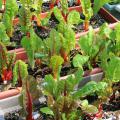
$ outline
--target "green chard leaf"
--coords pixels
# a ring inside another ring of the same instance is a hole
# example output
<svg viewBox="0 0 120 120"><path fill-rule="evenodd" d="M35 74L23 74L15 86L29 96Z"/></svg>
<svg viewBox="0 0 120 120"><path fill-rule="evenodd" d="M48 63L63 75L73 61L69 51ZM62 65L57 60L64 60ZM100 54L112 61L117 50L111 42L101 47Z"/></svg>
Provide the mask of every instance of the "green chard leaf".
<svg viewBox="0 0 120 120"><path fill-rule="evenodd" d="M78 54L73 58L73 63L74 67L77 67L82 68L83 65L89 60L89 56L85 56Z"/></svg>
<svg viewBox="0 0 120 120"><path fill-rule="evenodd" d="M65 22L64 17L63 17L60 9L57 8L59 7L54 7L54 10L53 11L56 18L59 22L63 22L64 23Z"/></svg>
<svg viewBox="0 0 120 120"><path fill-rule="evenodd" d="M93 10L91 6L91 0L81 0L82 10L83 8L83 13L85 16L87 21L88 20L93 16Z"/></svg>
<svg viewBox="0 0 120 120"><path fill-rule="evenodd" d="M75 11L72 11L68 14L67 19L67 23L70 25L78 24L83 21L80 19L80 15L79 12Z"/></svg>
<svg viewBox="0 0 120 120"><path fill-rule="evenodd" d="M54 116L54 115L53 111L49 108L47 107L42 108L40 110L41 112L47 114L45 115L50 115Z"/></svg>
<svg viewBox="0 0 120 120"><path fill-rule="evenodd" d="M92 81L90 82L83 86L83 87L73 94L74 97L77 98L81 98L94 93L97 92L99 93L101 90L105 90L107 86L108 85L104 82L100 83L102 82L98 83L94 82L96 81Z"/></svg>
<svg viewBox="0 0 120 120"><path fill-rule="evenodd" d="M28 76L27 63L26 65L23 61L19 60L15 63L15 65L13 69L13 85L16 85L17 81L20 80L22 81L24 79Z"/></svg>
<svg viewBox="0 0 120 120"><path fill-rule="evenodd" d="M64 61L62 57L57 55L55 55L51 57L50 62L50 67L52 68L54 77L57 78L59 73L59 68L61 68L61 64L62 65Z"/></svg>
<svg viewBox="0 0 120 120"><path fill-rule="evenodd" d="M120 58L119 57L115 57L115 56L111 58L106 69L106 78L110 80L112 83L112 81L115 82L119 82L120 80Z"/></svg>
<svg viewBox="0 0 120 120"><path fill-rule="evenodd" d="M96 44L100 41L97 41L97 43L93 40L96 40L94 38L95 34L92 27L90 27L88 34L84 36L80 37L79 42L80 47L83 53L83 55L88 56L89 56L90 60L92 58L98 53L99 49L99 44Z"/></svg>

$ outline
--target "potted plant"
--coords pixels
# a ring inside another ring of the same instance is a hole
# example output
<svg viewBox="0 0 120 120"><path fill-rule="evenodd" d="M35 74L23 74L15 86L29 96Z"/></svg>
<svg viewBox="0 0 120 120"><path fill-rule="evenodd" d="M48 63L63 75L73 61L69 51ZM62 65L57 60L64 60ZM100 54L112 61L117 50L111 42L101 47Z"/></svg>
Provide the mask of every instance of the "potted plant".
<svg viewBox="0 0 120 120"><path fill-rule="evenodd" d="M20 88L22 85L22 79L24 79L24 78L27 74L26 68L27 70L27 65L23 62L20 60L16 62L13 69L12 68L13 55L9 56L9 59L8 56L4 55L6 54L2 52L2 53L1 57L5 57L2 59L4 59L1 63L1 78L4 84L2 84L3 88L1 93L0 91L0 99L7 99L9 97L15 96L19 94L21 92L21 88ZM13 80L13 85L12 83ZM9 88L14 88L12 89ZM17 82L17 86L16 84Z"/></svg>

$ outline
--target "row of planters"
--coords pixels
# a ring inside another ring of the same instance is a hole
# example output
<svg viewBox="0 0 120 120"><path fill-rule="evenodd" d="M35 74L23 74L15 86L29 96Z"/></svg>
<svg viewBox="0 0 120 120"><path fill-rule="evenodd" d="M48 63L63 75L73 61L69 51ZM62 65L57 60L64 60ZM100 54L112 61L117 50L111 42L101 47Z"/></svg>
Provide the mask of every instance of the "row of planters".
<svg viewBox="0 0 120 120"><path fill-rule="evenodd" d="M100 9L100 7L106 2L104 1L97 7L96 7L100 2L101 1L93 3L95 4L93 9L92 9L90 1L89 2L89 6L84 7L85 4L86 6L88 2L87 1L82 3L83 4L75 7L69 7L68 9L68 3L63 3L66 1L61 1L61 9L63 12L57 10L50 9L50 12L45 12L43 13L42 9L43 5L42 2L38 4L39 3L31 2L28 10L26 10L26 13L22 15L20 12L22 12L22 9L19 10L19 15L18 13L15 19L13 19L16 14L17 9L18 11L16 4L12 3L14 4L7 3L6 6L5 12L2 15L3 21L8 30L7 29L10 39L11 42L13 42L11 47L11 45L7 43L7 47L10 53L12 52L16 52L16 59L22 59L22 60L26 59L26 55L24 49L20 48L22 46L20 45L22 37L25 35L25 31L23 29L23 33L20 29L20 26L24 26L26 24L25 22L27 12L29 13L28 18L28 19L31 18L31 21L29 21L31 27L34 28L35 33L42 39L44 39L48 37L51 29L54 28L58 29L57 28L57 24L61 21L55 12L61 12L63 18L66 22L67 24L67 19L69 19L69 16L71 17L71 15L69 15L68 15L70 11L75 10L79 12L80 14L80 15L72 13L70 14L74 14L73 16L77 17L76 25L74 27L72 26L76 34L76 39L79 39L80 36L85 34L84 30L85 31L87 31L90 23L93 27L93 28L97 28L107 21L109 24L112 23L118 22L118 20L116 19L111 15L103 8ZM6 18L8 17L11 12L11 18L10 16L9 21L6 22ZM8 40L6 37L6 42L8 42ZM99 9L101 10L96 14ZM34 4L37 4L37 6L34 6ZM8 8L12 6L12 9ZM54 13L56 15L53 15L53 11ZM82 5L83 6L83 9L82 11ZM98 29L94 30L97 31L98 31ZM93 17L93 13L95 14ZM37 21L37 25L36 23L35 21ZM37 17L37 18L35 17L36 15ZM15 25L14 26L14 27L11 26ZM14 51L12 50L13 48L14 50ZM52 13L52 17L51 15Z"/></svg>
<svg viewBox="0 0 120 120"><path fill-rule="evenodd" d="M120 31L120 24L118 23L112 25L112 27L107 24L118 21L102 8L99 12L99 14L96 14L99 9L105 2L102 2L98 9L98 5L95 1L93 8L90 0L81 1L81 5L80 6L68 8L68 4L67 0L60 0L60 8L54 7L46 13L41 13L42 2L38 0L34 1L23 0L19 1L21 5L19 9L15 0L8 1L6 1L5 11L2 13L0 29L1 34L0 37L0 69L1 79L0 84L1 90L0 95L1 103L5 101L9 101L9 97L18 95L19 98L20 110L9 113L10 109L6 108L8 110L5 119L22 119L31 120L35 119L42 120L78 120L82 119L86 120L101 119L105 119L110 116L104 113L106 112L104 111L119 110L120 106L119 100L120 96L120 82L119 84L120 77L119 73L120 63L120 39L119 35ZM107 13L108 23L104 20L106 15L102 16L101 11ZM44 96L44 101L36 102L41 96ZM16 50L9 51L12 47ZM97 28L97 27L101 27L95 30L92 28ZM90 74L95 74L90 78ZM33 112L38 112L34 116ZM100 80L95 76L99 76ZM114 28L113 30L108 27ZM17 49L22 46L23 48ZM98 34L94 33L98 32Z"/></svg>

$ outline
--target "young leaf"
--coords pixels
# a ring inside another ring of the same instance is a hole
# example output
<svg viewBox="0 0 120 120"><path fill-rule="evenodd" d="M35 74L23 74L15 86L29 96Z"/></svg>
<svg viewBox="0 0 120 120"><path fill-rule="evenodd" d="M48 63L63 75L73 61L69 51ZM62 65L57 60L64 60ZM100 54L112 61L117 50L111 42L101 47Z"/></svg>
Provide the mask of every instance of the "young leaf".
<svg viewBox="0 0 120 120"><path fill-rule="evenodd" d="M6 0L5 11L5 12L3 16L3 22L7 31L8 36L11 37L12 36L13 28L13 19L16 14L18 11L18 6L16 0Z"/></svg>
<svg viewBox="0 0 120 120"><path fill-rule="evenodd" d="M93 106L94 105L89 105L87 100L83 100L81 104L81 107L83 111L89 114L96 114L98 111L97 107Z"/></svg>
<svg viewBox="0 0 120 120"><path fill-rule="evenodd" d="M109 62L106 70L106 74L107 80L108 78L111 82L114 81L112 82L116 82L120 81L120 58L118 57L112 57Z"/></svg>
<svg viewBox="0 0 120 120"><path fill-rule="evenodd" d="M74 67L77 67L82 68L83 65L89 60L89 56L85 56L78 54L73 58L73 62L72 60Z"/></svg>
<svg viewBox="0 0 120 120"><path fill-rule="evenodd" d="M13 69L13 85L16 85L17 81L20 82L21 82L21 86L22 84L22 80L26 78L28 75L27 66L28 65L23 62L24 61L18 60L15 64L14 68ZM20 84L20 83L19 82L19 84Z"/></svg>
<svg viewBox="0 0 120 120"><path fill-rule="evenodd" d="M54 79L52 75L46 75L45 77L45 81L43 85L44 91L46 95L49 95L50 94L54 96L54 92L56 87L56 84Z"/></svg>
<svg viewBox="0 0 120 120"><path fill-rule="evenodd" d="M64 15L66 16L68 12L68 0L60 0L61 5L62 9Z"/></svg>
<svg viewBox="0 0 120 120"><path fill-rule="evenodd" d="M68 14L67 19L67 23L70 25L78 24L83 21L80 19L80 15L79 12L75 11L72 11Z"/></svg>
<svg viewBox="0 0 120 120"><path fill-rule="evenodd" d="M0 41L4 43L6 46L10 41L10 40L7 34L6 33L6 29L4 25L5 24L0 23Z"/></svg>
<svg viewBox="0 0 120 120"><path fill-rule="evenodd" d="M59 69L63 63L64 61L62 57L60 56L55 55L51 57L50 61L50 65L53 71L53 74L56 79L58 76Z"/></svg>
<svg viewBox="0 0 120 120"><path fill-rule="evenodd" d="M99 41L96 41L95 43L95 37L94 39L95 35L95 34L92 27L90 27L88 34L88 35L80 37L79 42L80 47L83 53L83 55L88 56L89 56L89 59L95 58L93 57L98 53L99 49L99 43L98 45Z"/></svg>
<svg viewBox="0 0 120 120"><path fill-rule="evenodd" d="M60 53L61 43L60 36L58 32L54 29L52 29L50 33L50 37L48 38L44 41L45 51L49 56L50 58L48 58L48 59L52 58L50 57L56 54L58 55Z"/></svg>
<svg viewBox="0 0 120 120"><path fill-rule="evenodd" d="M90 19L93 14L93 11L91 5L91 0L81 0L82 10L83 8L83 14L85 15L85 19L88 20Z"/></svg>
<svg viewBox="0 0 120 120"><path fill-rule="evenodd" d="M64 18L61 13L60 9L59 9L56 7L55 6L53 11L56 18L59 22L63 22L64 23L65 22Z"/></svg>
<svg viewBox="0 0 120 120"><path fill-rule="evenodd" d="M45 108L41 108L40 111L45 114L47 115L51 115L54 116L54 115L53 111L49 108L47 107L43 107Z"/></svg>
<svg viewBox="0 0 120 120"><path fill-rule="evenodd" d="M73 94L74 97L77 98L85 97L86 96L92 94L96 92L98 92L106 88L107 86L107 84L103 82L105 84L101 84L94 82L96 81L92 81L90 82L83 86L83 87ZM98 86L99 86L99 87L98 88Z"/></svg>

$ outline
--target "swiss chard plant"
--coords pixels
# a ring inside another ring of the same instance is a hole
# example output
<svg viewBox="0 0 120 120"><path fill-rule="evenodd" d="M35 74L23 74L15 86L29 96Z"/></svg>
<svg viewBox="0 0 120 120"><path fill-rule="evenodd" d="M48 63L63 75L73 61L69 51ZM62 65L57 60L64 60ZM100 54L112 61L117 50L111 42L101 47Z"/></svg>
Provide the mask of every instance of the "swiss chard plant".
<svg viewBox="0 0 120 120"><path fill-rule="evenodd" d="M40 90L38 86L38 82L31 76L23 76L22 83L22 89L21 96L19 98L19 102L21 107L22 107L21 111L21 115L27 119L25 120L34 120L32 113L33 109L33 101L39 98L40 96ZM27 72L27 69L26 70Z"/></svg>
<svg viewBox="0 0 120 120"><path fill-rule="evenodd" d="M91 0L81 0L82 10L83 8L83 13L85 16L84 27L84 29L86 32L89 28L89 21L90 19L93 15L93 10L91 6Z"/></svg>
<svg viewBox="0 0 120 120"><path fill-rule="evenodd" d="M96 66L95 64L97 63L99 65L103 63L103 67L104 65L105 59L106 61L111 50L108 47L110 43L109 39L111 31L108 26L109 25L105 24L104 25L103 24L101 28L100 26L100 30L99 34L95 34L93 29L92 28L91 26L89 29L89 31L87 35L81 37L79 41L79 43L81 50L82 55L87 56L89 56L88 64L88 68L90 69L95 66ZM102 58L104 57L103 54L104 52L105 54L106 55L104 59ZM101 61L104 60L104 62Z"/></svg>
<svg viewBox="0 0 120 120"><path fill-rule="evenodd" d="M58 27L57 25L57 30L59 33L62 45L61 48L61 55L64 59L65 62L69 61L69 57L70 51L74 49L75 47L76 42L75 37L75 33L72 28L75 27L72 25L77 24L81 22L79 13L75 11L73 11L68 14L67 13L67 18L65 19L62 15L60 10L56 7L54 9L54 14L56 18L59 22Z"/></svg>
<svg viewBox="0 0 120 120"><path fill-rule="evenodd" d="M13 75L12 70L12 66L14 62L15 58L15 54L10 54L8 53L6 48L2 42L0 42L0 74L2 79L4 83L6 83L11 80L12 80L12 73Z"/></svg>
<svg viewBox="0 0 120 120"><path fill-rule="evenodd" d="M6 35L6 30L5 26L1 21L0 26L0 43L1 41L4 45L8 45L10 41L10 40L7 34Z"/></svg>
<svg viewBox="0 0 120 120"><path fill-rule="evenodd" d="M25 79L28 75L27 66L28 65L23 62L24 61L19 60L15 63L13 70L13 83L14 87L16 84L21 87L22 86L22 82L24 78Z"/></svg>
<svg viewBox="0 0 120 120"><path fill-rule="evenodd" d="M38 17L40 12L41 12L41 8L38 7L42 6L42 1L40 0L34 1L22 0L20 1L22 6L19 11L20 20L21 30L23 31L25 35L22 40L21 43L23 47L24 47L26 51L28 56L29 63L33 69L34 65L34 55L35 51L41 48L42 41L35 33L33 29L32 21L31 20L34 15L36 15L38 19L38 21L37 19L39 26L40 24L40 17ZM35 10L35 12L33 12L32 13L31 8L34 8Z"/></svg>
<svg viewBox="0 0 120 120"><path fill-rule="evenodd" d="M6 0L5 11L4 10L2 21L5 26L6 31L9 37L12 37L14 29L13 28L13 20L15 17L15 16L18 12L18 6L16 0Z"/></svg>
<svg viewBox="0 0 120 120"><path fill-rule="evenodd" d="M92 94L92 93L101 91L105 89L107 85L105 82L103 82L97 83L93 81L87 84L81 88L80 87L77 91L75 90L77 83L78 85L81 80L82 82L82 78L83 72L81 68L79 71L79 76L78 78L78 73L72 76L70 76L63 80L60 80L58 76L58 78L55 82L54 78L50 75L48 75L45 77L45 81L43 85L43 89L45 96L46 94L48 98L47 99L48 107L42 108L40 110L41 112L52 115L52 117L53 115L55 120L75 120L80 119L82 116L82 111L87 114L96 114L99 112L98 109L94 106L93 105L89 105L87 101L83 101L79 99L81 99L88 95ZM80 109L75 109L77 108L82 108ZM87 104L84 104L85 103Z"/></svg>
<svg viewBox="0 0 120 120"><path fill-rule="evenodd" d="M62 67L61 66L64 62L64 60L60 55L61 43L62 45L60 37L59 32L58 32L54 29L52 29L50 33L50 37L44 40L43 43L43 50L40 52L39 50L38 53L35 53L35 58L37 58L41 59L42 64L46 64L48 67L52 69L52 72L55 79L57 78L58 74L58 69Z"/></svg>
<svg viewBox="0 0 120 120"><path fill-rule="evenodd" d="M93 8L92 5L91 0L81 0L81 4L84 16L85 16L84 25L84 29L86 32L89 28L89 26L90 20L92 16L97 14L100 9L104 4L109 2L111 0L101 0L103 1L99 0L94 0L93 4L94 3Z"/></svg>

